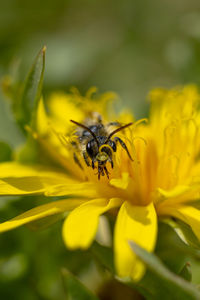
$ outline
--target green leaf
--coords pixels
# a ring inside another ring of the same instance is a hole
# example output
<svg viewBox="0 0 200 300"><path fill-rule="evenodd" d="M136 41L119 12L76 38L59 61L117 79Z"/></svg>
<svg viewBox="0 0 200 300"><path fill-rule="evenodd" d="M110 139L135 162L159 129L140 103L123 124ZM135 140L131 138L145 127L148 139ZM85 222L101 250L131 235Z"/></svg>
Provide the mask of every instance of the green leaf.
<svg viewBox="0 0 200 300"><path fill-rule="evenodd" d="M150 272L146 274L146 276L137 284L134 286L148 299L176 299L189 300L200 299L200 293L198 289L192 284L168 270L159 259L153 254L148 252L142 248L132 241L130 241L130 245L135 254L146 264L147 268Z"/></svg>
<svg viewBox="0 0 200 300"><path fill-rule="evenodd" d="M89 290L72 274L67 270L66 269L62 269L62 276L65 289L67 293L67 299L70 300L98 300L98 298Z"/></svg>
<svg viewBox="0 0 200 300"><path fill-rule="evenodd" d="M10 146L6 143L1 141L0 144L0 162L6 161L10 161L12 158L12 150Z"/></svg>
<svg viewBox="0 0 200 300"><path fill-rule="evenodd" d="M179 273L179 277L180 276L185 279L185 280L190 281L192 280L192 276L191 267L190 263L187 262L183 267Z"/></svg>
<svg viewBox="0 0 200 300"><path fill-rule="evenodd" d="M102 266L108 270L113 274L115 273L114 269L113 256L113 252L111 248L103 246L96 242L94 242L91 248L91 250L93 255L96 259Z"/></svg>
<svg viewBox="0 0 200 300"><path fill-rule="evenodd" d="M21 97L18 108L17 115L17 119L19 123L23 129L26 124L30 124L32 121L32 126L34 127L37 104L41 96L42 90L43 81L45 65L45 57L46 47L44 46L40 51L37 56L31 68L25 81Z"/></svg>

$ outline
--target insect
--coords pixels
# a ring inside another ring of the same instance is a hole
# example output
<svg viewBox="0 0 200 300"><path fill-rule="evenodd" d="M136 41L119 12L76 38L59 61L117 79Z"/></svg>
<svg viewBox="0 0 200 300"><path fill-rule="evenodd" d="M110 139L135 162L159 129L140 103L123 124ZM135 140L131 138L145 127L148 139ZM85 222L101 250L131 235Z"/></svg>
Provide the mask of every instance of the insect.
<svg viewBox="0 0 200 300"><path fill-rule="evenodd" d="M126 145L122 139L117 136L113 137L116 133L132 125L134 123L129 123L125 125L121 126L117 122L110 123L106 126L104 126L100 117L96 123L89 119L88 126L87 126L71 119L70 121L82 129L81 131L77 131L76 134L78 138L79 145L73 141L72 144L75 148L81 148L82 154L85 162L88 167L96 168L95 163L97 163L98 175L98 179L106 174L107 178L109 178L109 173L107 169L106 165L109 161L112 169L114 167L113 158L113 152L117 152L117 145L118 143L124 148L127 153L128 157L133 161L133 160ZM120 126L120 127L109 133L106 127L111 125ZM80 168L83 168L75 152L74 153L74 161L78 164Z"/></svg>

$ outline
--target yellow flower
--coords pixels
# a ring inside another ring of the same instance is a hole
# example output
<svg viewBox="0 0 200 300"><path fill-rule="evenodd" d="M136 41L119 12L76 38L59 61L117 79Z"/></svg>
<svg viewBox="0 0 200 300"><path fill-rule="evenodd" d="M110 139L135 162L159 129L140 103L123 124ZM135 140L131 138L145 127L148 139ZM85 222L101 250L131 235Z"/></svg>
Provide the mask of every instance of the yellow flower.
<svg viewBox="0 0 200 300"><path fill-rule="evenodd" d="M48 103L48 115L45 111L43 101L39 102L37 124L38 130L32 134L39 142L43 148L43 155L49 155L57 164L58 168L53 164L48 168L44 166L24 165L14 162L0 164L0 195L8 195L43 194L47 196L67 196L66 200L54 201L32 209L0 225L0 232L6 231L36 220L67 211L72 211L65 220L63 227L63 238L66 246L72 249L80 248L85 249L89 247L94 239L98 225L99 216L112 209L116 214L116 221L114 235L114 245L115 263L117 274L121 277L131 276L133 280L140 280L145 270L144 266L129 247L128 241L133 240L148 251L154 251L157 233L157 218L165 216L179 218L190 226L200 240L200 212L194 205L200 194L200 113L199 109L200 97L196 86L187 86L170 90L158 89L151 92L151 108L149 120L138 121L123 131L116 134L124 141L134 161L131 161L126 152L121 146L117 144L117 150L114 154L114 166L112 170L108 165L109 179L102 175L99 181L96 171L86 165L81 153L77 153L81 167L73 160L74 150L71 142L78 140L74 133L78 128L68 120L72 119L82 124L97 112L101 115L105 124L115 121L125 124L133 121L132 115L126 111L116 116L109 105L112 95L108 93L93 101L91 97L93 90L90 90L84 98L77 92L71 95L61 94L52 95Z"/></svg>

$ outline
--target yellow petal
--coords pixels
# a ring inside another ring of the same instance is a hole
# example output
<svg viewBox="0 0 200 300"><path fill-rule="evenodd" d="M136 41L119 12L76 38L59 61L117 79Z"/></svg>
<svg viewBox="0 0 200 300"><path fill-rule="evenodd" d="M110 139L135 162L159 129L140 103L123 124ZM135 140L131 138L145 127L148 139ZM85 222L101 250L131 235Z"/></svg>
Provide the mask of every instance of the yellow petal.
<svg viewBox="0 0 200 300"><path fill-rule="evenodd" d="M99 220L99 216L105 212L110 209L121 205L122 200L115 198L109 200L101 198L103 199L97 199L88 201L80 206L73 210L65 221L63 227L63 238L65 243L68 248L73 249L80 248L84 249L88 248L91 244L95 236L97 229Z"/></svg>
<svg viewBox="0 0 200 300"><path fill-rule="evenodd" d="M56 201L36 207L14 218L10 220L0 224L0 232L2 232L10 230L23 225L34 221L40 219L53 215L68 211L78 206L84 202L83 200L69 199L65 200Z"/></svg>
<svg viewBox="0 0 200 300"><path fill-rule="evenodd" d="M50 112L51 120L52 124L53 124L55 129L59 129L62 133L63 130L65 133L68 128L72 127L72 125L69 120L74 118L77 121L81 121L84 117L83 110L78 107L77 102L74 96L74 95L67 94L61 93L55 93L51 95L51 96L48 100L48 107Z"/></svg>
<svg viewBox="0 0 200 300"><path fill-rule="evenodd" d="M170 198L180 196L180 195L185 193L189 191L187 190L190 190L190 187L189 186L181 185L182 186L177 186L173 189L169 190L166 190L159 188L157 190L161 196L162 196L167 199L168 198Z"/></svg>
<svg viewBox="0 0 200 300"><path fill-rule="evenodd" d="M11 162L9 163L4 163L0 164L0 195L14 195L35 194L39 194L43 193L54 186L62 184L74 183L75 181L71 180L63 173L53 170L39 166L32 166L22 165L15 162Z"/></svg>
<svg viewBox="0 0 200 300"><path fill-rule="evenodd" d="M194 207L190 206L186 206L170 207L164 207L163 205L162 210L158 210L158 213L163 215L176 217L177 218L181 220L190 226L197 237L200 241L200 210Z"/></svg>
<svg viewBox="0 0 200 300"><path fill-rule="evenodd" d="M115 227L114 240L115 264L117 272L120 277L132 277L132 279L136 281L140 279L144 275L145 268L143 264L136 256L130 248L128 241L132 240L148 251L152 251L154 248L156 240L157 228L157 220L155 210L153 204L151 203L147 206L134 206L126 202L121 206L117 219Z"/></svg>
<svg viewBox="0 0 200 300"><path fill-rule="evenodd" d="M57 186L52 186L52 188L49 188L45 193L46 196L61 196L72 195L90 198L94 199L94 198L98 197L98 194L97 189L94 182L82 182L84 183L76 182L71 182L67 183L67 181L65 184L55 185Z"/></svg>
<svg viewBox="0 0 200 300"><path fill-rule="evenodd" d="M110 180L110 184L115 187L120 188L125 190L127 188L130 181L130 178L128 173L124 172L123 174L122 172L122 178L115 178Z"/></svg>
<svg viewBox="0 0 200 300"><path fill-rule="evenodd" d="M24 165L13 161L13 162L0 163L0 179L4 178L13 177L19 178L20 177L26 177L35 176L42 177L46 175L47 176L52 178L56 178L58 176L60 180L68 177L63 173L59 172L56 170L44 167L41 165L42 166L32 165Z"/></svg>
<svg viewBox="0 0 200 300"><path fill-rule="evenodd" d="M0 195L7 195L5 196L14 195L26 195L41 194L45 191L44 187L40 181L39 182L38 178L31 177L28 177L24 178L10 178L2 180L0 180Z"/></svg>
<svg viewBox="0 0 200 300"><path fill-rule="evenodd" d="M160 205L164 205L168 206L176 204L181 203L192 201L194 201L199 198L200 183L198 182L188 185L179 185L174 188L170 190L166 190L159 188L157 189L158 195L158 199L157 197L156 202L160 203Z"/></svg>

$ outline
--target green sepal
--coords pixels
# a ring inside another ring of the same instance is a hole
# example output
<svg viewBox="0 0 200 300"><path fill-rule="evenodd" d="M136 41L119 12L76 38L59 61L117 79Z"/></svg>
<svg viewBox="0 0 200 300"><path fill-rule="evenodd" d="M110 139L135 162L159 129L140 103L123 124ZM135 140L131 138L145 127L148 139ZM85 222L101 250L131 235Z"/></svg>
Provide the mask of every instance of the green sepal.
<svg viewBox="0 0 200 300"><path fill-rule="evenodd" d="M189 262L186 262L182 269L180 270L179 275L180 276L186 280L190 282L192 279L192 277L191 266Z"/></svg>
<svg viewBox="0 0 200 300"><path fill-rule="evenodd" d="M98 298L86 287L80 282L78 278L77 278L71 273L67 270L66 269L62 269L62 275L64 287L67 295L67 299L70 300L98 300Z"/></svg>

